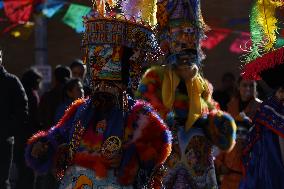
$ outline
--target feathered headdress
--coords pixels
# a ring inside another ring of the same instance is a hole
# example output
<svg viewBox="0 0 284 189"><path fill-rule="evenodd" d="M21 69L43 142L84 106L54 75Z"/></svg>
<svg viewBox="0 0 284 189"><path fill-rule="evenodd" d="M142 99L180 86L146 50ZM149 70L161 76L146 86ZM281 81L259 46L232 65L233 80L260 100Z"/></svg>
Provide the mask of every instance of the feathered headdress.
<svg viewBox="0 0 284 189"><path fill-rule="evenodd" d="M147 23L148 23L152 26L155 26L157 22L156 17L157 7L156 2L157 4L157 0L123 0L121 6L123 12L126 16L130 16L135 19L140 19Z"/></svg>
<svg viewBox="0 0 284 189"><path fill-rule="evenodd" d="M201 50L200 44L201 40L204 36L204 30L207 29L202 16L201 11L200 0L182 0L178 1L164 0L160 0L157 4L157 28L158 38L160 45L161 49L165 55L166 59L165 64L171 64L177 62L175 56L186 51L191 52L196 51L195 55L190 54L191 60L195 59L194 62L195 64L199 65L204 56Z"/></svg>
<svg viewBox="0 0 284 189"><path fill-rule="evenodd" d="M137 86L142 73L142 66L154 58L156 50L158 52L158 43L156 42L152 27L155 23L155 14L156 0L92 0L94 9L91 14L87 15L84 20L86 31L83 37L82 44L85 55L84 59L87 65L88 71L88 77L91 85L95 83L94 80L104 80L121 81L133 89Z"/></svg>
<svg viewBox="0 0 284 189"><path fill-rule="evenodd" d="M156 6L157 1L155 0L124 0L120 1L116 0L92 0L93 6L101 16L106 16L107 12L106 7L107 4L110 8L118 7L122 9L122 14L125 18L129 18L137 20L142 20L143 22L148 24L152 26L155 26L156 22L156 18L157 4Z"/></svg>
<svg viewBox="0 0 284 189"><path fill-rule="evenodd" d="M252 45L249 50L247 48L248 54L244 55L245 62L251 61L259 57L263 54L268 52L274 49L277 41L278 28L277 24L278 20L275 16L276 9L284 5L284 0L255 0L254 4L251 11L250 18L250 26Z"/></svg>
<svg viewBox="0 0 284 189"><path fill-rule="evenodd" d="M281 43L277 43L278 25L278 21L275 15L276 9L284 6L284 0L256 0L252 8L250 19L250 23L252 46L248 50L248 54L244 55L245 64L243 68L243 72L242 74L245 79L257 80L262 79L267 82L267 84L273 88L277 88L282 83L284 83L284 78L282 74L284 73L283 65L284 61L284 47L281 47Z"/></svg>

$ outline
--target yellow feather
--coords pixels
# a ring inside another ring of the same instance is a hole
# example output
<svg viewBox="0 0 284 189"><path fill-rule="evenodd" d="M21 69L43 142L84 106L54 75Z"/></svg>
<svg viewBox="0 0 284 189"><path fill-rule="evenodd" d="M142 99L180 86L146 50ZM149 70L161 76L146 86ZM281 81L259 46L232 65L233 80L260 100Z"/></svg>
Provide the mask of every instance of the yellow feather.
<svg viewBox="0 0 284 189"><path fill-rule="evenodd" d="M143 21L147 22L151 25L153 26L156 25L157 21L156 19L157 5L157 0L141 0L138 6L141 11L141 17Z"/></svg>
<svg viewBox="0 0 284 189"><path fill-rule="evenodd" d="M277 20L275 17L275 12L276 8L280 7L284 5L284 2L281 0L258 0L256 4L259 14L258 13L257 21L262 28L263 30L265 42L265 46L264 47L265 51L268 51L272 49L276 41L276 33L278 28L276 24L277 24Z"/></svg>

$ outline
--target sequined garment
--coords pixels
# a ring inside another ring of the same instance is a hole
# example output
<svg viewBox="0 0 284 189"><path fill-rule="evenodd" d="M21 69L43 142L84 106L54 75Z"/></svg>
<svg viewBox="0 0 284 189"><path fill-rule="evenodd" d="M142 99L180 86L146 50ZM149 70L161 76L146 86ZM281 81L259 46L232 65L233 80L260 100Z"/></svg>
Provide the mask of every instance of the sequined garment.
<svg viewBox="0 0 284 189"><path fill-rule="evenodd" d="M187 130L185 129L185 125L188 115L190 104L190 100L187 89L181 85L186 85L182 81L178 84L173 94L175 95L173 105L171 109L167 109L164 104L162 98L162 87L165 73L163 68L151 68L144 75L138 88L137 94L137 98L141 98L150 102L166 120L173 135L173 145L171 154L168 159L166 164L168 171L164 179L164 184L166 189L198 189L217 188L216 175L215 175L212 151L214 145L218 147L222 150L227 150L232 147L235 136L236 128L230 124L231 119L230 117L227 125L221 118L220 120L209 116L203 118L200 113L198 120ZM192 103L199 101L200 105L211 103L204 98L202 98L205 92L193 91L199 94L198 99ZM201 113L207 115L208 113L205 108Z"/></svg>
<svg viewBox="0 0 284 189"><path fill-rule="evenodd" d="M164 184L167 189L176 189L174 188L183 189L198 189L217 188L217 185L213 160L212 149L213 146L211 141L207 139L204 133L202 128L195 127L186 132L180 127L177 136L177 141L175 141L172 152L166 163L168 170L164 180Z"/></svg>
<svg viewBox="0 0 284 189"><path fill-rule="evenodd" d="M35 172L43 174L51 170L55 171L61 182L61 189L80 189L84 188L97 189L107 188L120 189L130 189L134 187L142 188L136 184L141 182L136 179L144 179L143 185L150 185L150 178L156 167L162 164L170 153L171 149L171 134L163 121L151 107L149 104L143 101L134 101L129 98L129 109L126 115L122 110L112 107L107 114L100 115L98 110L92 105L92 99L81 99L71 105L59 123L47 131L43 131L36 134L29 139L26 151L26 159L27 163ZM31 155L32 149L35 143L40 142L48 144L48 153L37 158ZM107 159L120 154L121 158L119 165L114 168L108 163ZM142 169L145 173L142 178L138 178L137 175Z"/></svg>
<svg viewBox="0 0 284 189"><path fill-rule="evenodd" d="M254 125L253 129L249 132L248 139L244 152L243 163L245 170L244 177L240 185L240 189L256 189L279 188L284 188L284 181L282 175L284 175L284 166L282 161L279 143L279 137L284 138L284 108L282 103L275 98L271 98L261 104L259 111L256 114L254 121Z"/></svg>

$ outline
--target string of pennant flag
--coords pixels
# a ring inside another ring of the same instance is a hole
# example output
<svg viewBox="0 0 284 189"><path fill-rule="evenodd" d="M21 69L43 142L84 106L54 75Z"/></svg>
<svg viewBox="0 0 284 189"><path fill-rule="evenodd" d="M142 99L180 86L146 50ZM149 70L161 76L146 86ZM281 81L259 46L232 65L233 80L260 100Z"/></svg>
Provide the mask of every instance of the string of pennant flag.
<svg viewBox="0 0 284 189"><path fill-rule="evenodd" d="M25 25L30 22L32 14L41 14L47 17L47 18L51 18L62 9L66 10L65 15L61 18L62 22L71 27L78 33L83 31L82 17L87 14L91 11L90 7L78 4L72 3L67 0L12 0L14 1L8 0L0 0L0 9L3 9L5 18L0 18L0 21L5 22L10 22L9 26L2 30L1 33L5 33L18 26L23 26L27 28Z"/></svg>
<svg viewBox="0 0 284 189"><path fill-rule="evenodd" d="M21 39L28 39L31 34L35 25L31 22L33 14L39 14L43 15L48 18L53 18L59 12L63 13L63 16L59 18L63 23L74 29L78 34L84 31L83 23L82 21L83 17L91 11L91 7L79 4L73 3L69 0L0 0L0 11L4 11L4 16L2 19L0 16L0 22L7 22L8 26L0 30L0 36L4 34L9 32L13 37ZM202 46L204 49L211 50L217 46L229 36L233 33L236 37L230 45L229 49L232 53L241 54L243 50L251 45L250 35L248 32L236 31L228 29L220 28L212 28L207 34L207 38L202 42ZM248 23L249 19L247 18L238 18L225 21L228 26L232 26L240 24L244 24ZM279 43L283 43L284 41L282 37ZM280 32L284 37L284 30Z"/></svg>

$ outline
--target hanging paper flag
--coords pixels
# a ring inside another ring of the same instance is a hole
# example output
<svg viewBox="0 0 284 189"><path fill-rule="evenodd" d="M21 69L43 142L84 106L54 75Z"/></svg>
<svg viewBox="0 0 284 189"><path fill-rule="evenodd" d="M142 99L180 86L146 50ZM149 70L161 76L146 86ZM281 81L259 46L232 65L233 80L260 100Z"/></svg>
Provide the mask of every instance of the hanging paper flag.
<svg viewBox="0 0 284 189"><path fill-rule="evenodd" d="M74 29L79 33L84 31L83 20L83 16L86 16L91 10L91 8L86 6L75 4L71 4L68 9L65 15L62 20L63 22Z"/></svg>
<svg viewBox="0 0 284 189"><path fill-rule="evenodd" d="M19 25L10 32L12 33L10 33L13 37L21 39L26 40L29 38L32 33L34 27L34 23L32 22L28 22L22 25Z"/></svg>
<svg viewBox="0 0 284 189"><path fill-rule="evenodd" d="M202 41L201 46L204 48L209 50L215 47L216 46L228 36L231 32L231 30L223 29L212 29L207 35L206 33L207 37L206 39Z"/></svg>
<svg viewBox="0 0 284 189"><path fill-rule="evenodd" d="M10 31L14 28L18 26L20 24L16 23L14 23L6 27L2 30L1 29L0 35L2 35Z"/></svg>
<svg viewBox="0 0 284 189"><path fill-rule="evenodd" d="M251 41L250 34L245 32L241 32L238 38L237 37L231 45L230 48L230 52L238 54L240 54L244 53L244 50L248 49L252 45Z"/></svg>
<svg viewBox="0 0 284 189"><path fill-rule="evenodd" d="M31 0L9 1L7 0L5 1L3 1L4 8L4 12L11 22L16 23L26 22L29 21L32 11L32 9L33 5Z"/></svg>
<svg viewBox="0 0 284 189"><path fill-rule="evenodd" d="M49 18L53 17L64 5L65 4L60 4L55 6L54 6L51 8L44 8L43 11L42 11L45 16Z"/></svg>
<svg viewBox="0 0 284 189"><path fill-rule="evenodd" d="M43 6L42 11L42 12L46 17L50 18L54 16L64 5L66 2L66 0L48 0L41 6Z"/></svg>

